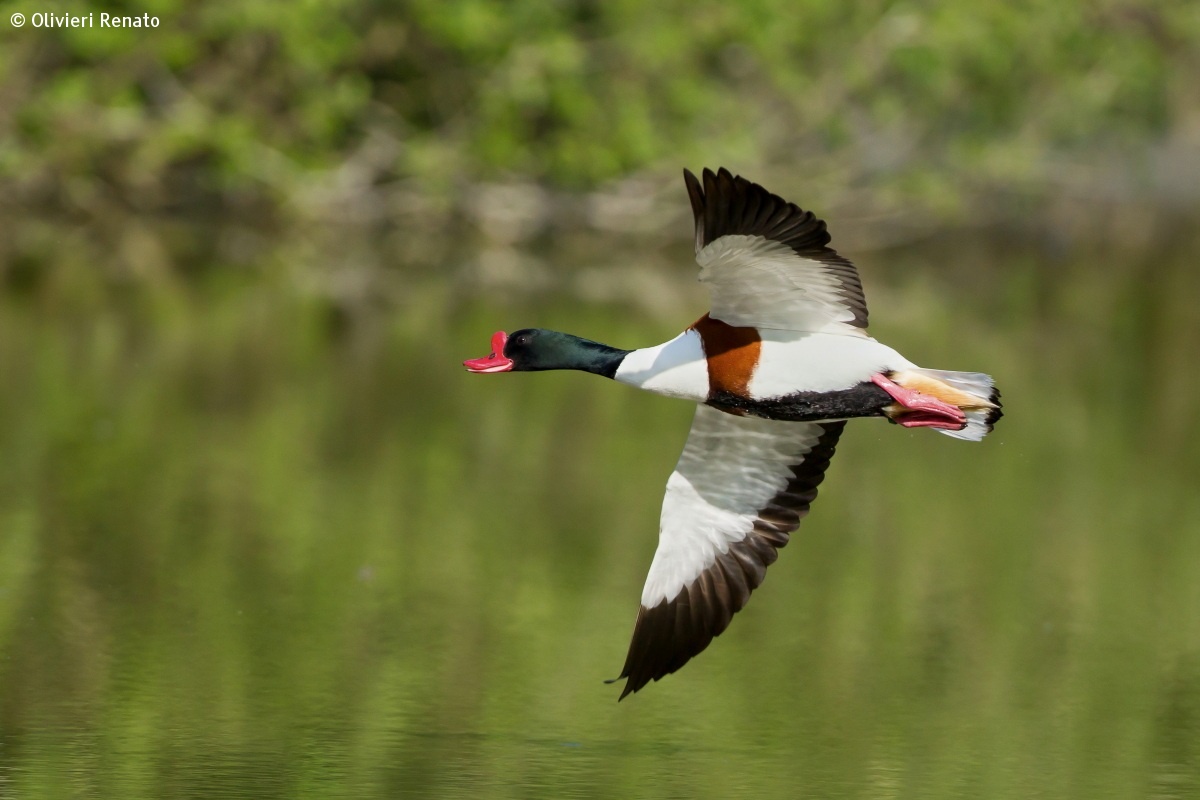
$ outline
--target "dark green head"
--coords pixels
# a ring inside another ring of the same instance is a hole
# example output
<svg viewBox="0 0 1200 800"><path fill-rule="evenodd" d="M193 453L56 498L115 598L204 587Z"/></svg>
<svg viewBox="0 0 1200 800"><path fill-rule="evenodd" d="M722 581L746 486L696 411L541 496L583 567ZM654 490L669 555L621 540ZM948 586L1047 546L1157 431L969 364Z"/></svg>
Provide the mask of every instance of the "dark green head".
<svg viewBox="0 0 1200 800"><path fill-rule="evenodd" d="M469 371L480 373L571 369L591 372L612 378L625 355L629 352L568 334L550 330L531 328L517 331L510 335L500 331L492 336L492 353L487 357L463 362Z"/></svg>

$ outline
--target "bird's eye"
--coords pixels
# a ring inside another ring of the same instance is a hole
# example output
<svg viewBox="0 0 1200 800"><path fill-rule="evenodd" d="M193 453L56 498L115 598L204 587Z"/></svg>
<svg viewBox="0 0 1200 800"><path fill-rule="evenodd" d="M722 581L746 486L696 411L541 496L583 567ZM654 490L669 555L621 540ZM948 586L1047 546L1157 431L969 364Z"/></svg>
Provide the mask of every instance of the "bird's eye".
<svg viewBox="0 0 1200 800"><path fill-rule="evenodd" d="M516 343L522 346L529 344L529 336L525 334L516 337Z"/></svg>

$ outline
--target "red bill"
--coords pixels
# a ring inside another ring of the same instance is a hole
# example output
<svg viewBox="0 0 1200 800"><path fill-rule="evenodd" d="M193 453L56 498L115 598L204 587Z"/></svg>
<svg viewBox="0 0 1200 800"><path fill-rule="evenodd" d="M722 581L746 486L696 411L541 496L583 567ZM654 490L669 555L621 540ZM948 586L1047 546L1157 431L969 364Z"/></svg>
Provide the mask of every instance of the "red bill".
<svg viewBox="0 0 1200 800"><path fill-rule="evenodd" d="M506 332L498 331L492 336L491 343L492 352L486 357L468 360L462 362L469 371L475 373L493 373L509 371L513 369L513 361L504 356L504 349L507 339Z"/></svg>

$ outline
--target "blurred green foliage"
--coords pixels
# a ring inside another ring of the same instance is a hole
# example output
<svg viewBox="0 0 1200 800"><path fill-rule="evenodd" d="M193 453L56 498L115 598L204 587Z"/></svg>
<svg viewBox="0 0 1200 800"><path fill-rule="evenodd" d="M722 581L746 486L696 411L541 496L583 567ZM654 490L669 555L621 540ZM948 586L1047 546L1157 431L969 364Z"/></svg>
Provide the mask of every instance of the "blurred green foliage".
<svg viewBox="0 0 1200 800"><path fill-rule="evenodd" d="M143 210L225 206L286 212L319 176L349 166L362 184L416 180L423 194L450 196L472 182L518 175L561 187L584 188L642 170L705 164L773 165L919 200L950 215L960 193L1020 182L1040 187L1055 157L1077 157L1097 169L1174 135L1193 137L1200 98L1200 11L1195 3L1152 0L976 3L751 0L740 3L448 0L229 3L149 0L135 9L159 16L160 28L148 30L6 28L0 55L0 187L29 206L85 211L112 202ZM44 11L87 13L87 3L55 3ZM2 12L33 10L9 1Z"/></svg>

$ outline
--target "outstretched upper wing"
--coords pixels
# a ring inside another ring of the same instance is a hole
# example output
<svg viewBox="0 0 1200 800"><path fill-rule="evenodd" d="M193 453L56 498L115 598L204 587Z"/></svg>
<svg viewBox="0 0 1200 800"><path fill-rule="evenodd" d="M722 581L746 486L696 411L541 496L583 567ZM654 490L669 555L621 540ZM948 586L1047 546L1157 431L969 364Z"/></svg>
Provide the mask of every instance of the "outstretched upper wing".
<svg viewBox="0 0 1200 800"><path fill-rule="evenodd" d="M751 592L761 584L766 571L810 507L845 423L797 423L731 415L706 406L699 406L685 448L667 485L661 517L659 545L650 568L626 663L619 679L627 679L621 698L680 668L726 628L733 614L745 606Z"/></svg>
<svg viewBox="0 0 1200 800"><path fill-rule="evenodd" d="M697 260L701 267L700 279L709 285L712 296L711 316L735 326L810 331L859 332L867 327L867 307L855 265L827 246L831 238L822 220L724 168L715 173L703 170L703 184L687 169L684 176L695 217Z"/></svg>

